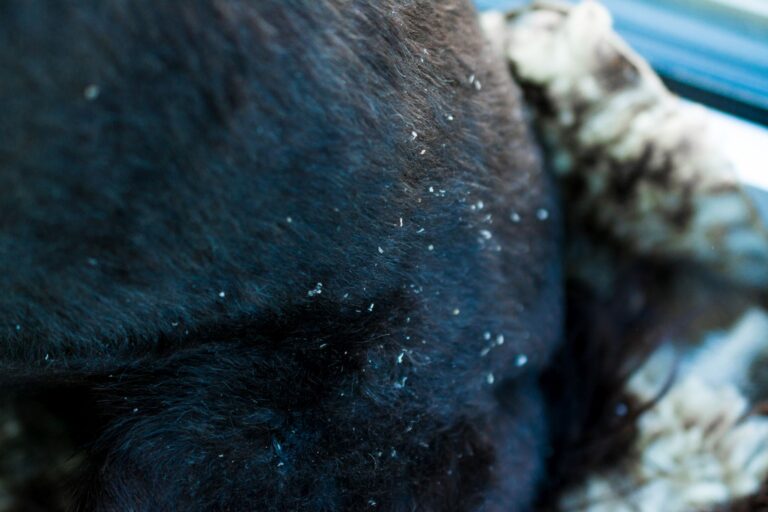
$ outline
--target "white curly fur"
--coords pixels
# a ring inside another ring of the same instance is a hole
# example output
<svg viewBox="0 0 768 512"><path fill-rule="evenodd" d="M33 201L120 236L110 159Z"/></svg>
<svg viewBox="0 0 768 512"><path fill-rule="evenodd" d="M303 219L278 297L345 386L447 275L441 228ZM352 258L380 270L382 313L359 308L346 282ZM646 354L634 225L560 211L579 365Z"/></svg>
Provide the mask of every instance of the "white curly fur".
<svg viewBox="0 0 768 512"><path fill-rule="evenodd" d="M599 3L588 0L572 8L565 4L535 3L529 8L506 15L490 13L483 16L483 26L496 47L505 54L519 80L540 92L555 113L534 113L555 168L567 184L576 175L586 186L569 198L568 213L576 227L595 227L612 235L618 244L642 256L698 262L745 285L758 286L768 285L768 235L750 199L742 192L731 164L709 130L709 114L700 107L684 102L669 92L652 69L613 32L610 14ZM611 187L625 173L633 173L625 194L618 195Z"/></svg>
<svg viewBox="0 0 768 512"><path fill-rule="evenodd" d="M652 408L643 414L638 421L639 433L629 458L625 463L602 474L593 475L581 486L568 493L561 501L561 510L591 512L655 512L659 511L682 512L707 509L755 493L768 476L768 418L750 414L750 403L743 389L737 385L747 373L755 355L768 350L768 314L753 309L729 333L712 340L692 354L678 353L668 345L658 351L629 381L628 391L642 401L651 401L659 393L677 360L686 360L675 383Z"/></svg>

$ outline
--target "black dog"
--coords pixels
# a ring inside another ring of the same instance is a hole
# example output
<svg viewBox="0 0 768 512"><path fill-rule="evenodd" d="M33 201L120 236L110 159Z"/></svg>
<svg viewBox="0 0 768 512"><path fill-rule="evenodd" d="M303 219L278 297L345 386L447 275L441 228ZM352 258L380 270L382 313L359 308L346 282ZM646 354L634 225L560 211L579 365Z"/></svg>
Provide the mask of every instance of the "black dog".
<svg viewBox="0 0 768 512"><path fill-rule="evenodd" d="M57 409L82 431L85 462L74 490L76 510L313 510L527 510L541 475L547 433L537 377L561 335L561 300L557 214L553 194L520 111L520 97L501 62L484 47L472 7L461 1L377 0L296 0L74 1L10 0L0 3L0 382L22 400L56 395Z"/></svg>

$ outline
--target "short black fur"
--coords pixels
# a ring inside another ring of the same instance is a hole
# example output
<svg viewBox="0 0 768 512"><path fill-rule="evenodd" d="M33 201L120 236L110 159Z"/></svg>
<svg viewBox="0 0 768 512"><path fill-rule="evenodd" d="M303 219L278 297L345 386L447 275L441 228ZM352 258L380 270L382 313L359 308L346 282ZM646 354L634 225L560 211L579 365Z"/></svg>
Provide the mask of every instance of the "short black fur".
<svg viewBox="0 0 768 512"><path fill-rule="evenodd" d="M472 8L466 2L302 0L77 1L8 0L0 6L0 382L22 399L67 395L56 410L90 429L79 444L86 458L73 485L73 510L527 510L540 480L547 434L537 378L561 335L561 309L557 205L521 113L519 91L482 41Z"/></svg>

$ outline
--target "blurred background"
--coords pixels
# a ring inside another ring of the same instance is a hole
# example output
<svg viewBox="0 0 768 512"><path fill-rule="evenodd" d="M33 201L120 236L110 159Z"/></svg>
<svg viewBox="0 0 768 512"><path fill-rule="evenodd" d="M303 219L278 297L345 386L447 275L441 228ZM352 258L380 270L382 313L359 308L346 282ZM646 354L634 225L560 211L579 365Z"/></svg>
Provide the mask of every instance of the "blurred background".
<svg viewBox="0 0 768 512"><path fill-rule="evenodd" d="M768 0L601 0L611 12L617 32L654 67L670 89L688 100L705 105L715 113L714 129L725 150L733 160L740 178L747 186L749 193L757 198L764 217L768 220ZM480 10L506 10L526 6L531 0L474 0Z"/></svg>

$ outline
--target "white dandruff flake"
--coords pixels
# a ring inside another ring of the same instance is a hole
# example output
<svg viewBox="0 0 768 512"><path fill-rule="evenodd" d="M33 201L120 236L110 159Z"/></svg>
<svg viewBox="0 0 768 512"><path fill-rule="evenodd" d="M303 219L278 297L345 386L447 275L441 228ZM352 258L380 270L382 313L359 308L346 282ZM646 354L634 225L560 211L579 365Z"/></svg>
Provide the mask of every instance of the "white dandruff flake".
<svg viewBox="0 0 768 512"><path fill-rule="evenodd" d="M397 362L398 364L402 364L404 357L405 353L403 350L397 357Z"/></svg>
<svg viewBox="0 0 768 512"><path fill-rule="evenodd" d="M310 290L307 292L307 296L312 297L322 294L323 283L319 282L318 282L315 287L314 289Z"/></svg>
<svg viewBox="0 0 768 512"><path fill-rule="evenodd" d="M218 294L219 297L221 298L225 298L226 296L226 295L225 291L220 291Z"/></svg>
<svg viewBox="0 0 768 512"><path fill-rule="evenodd" d="M545 209L541 209L537 210L536 216L540 221L544 221L548 219L549 217L549 212Z"/></svg>
<svg viewBox="0 0 768 512"><path fill-rule="evenodd" d="M420 152L420 155L424 155L426 153L426 149L422 149Z"/></svg>
<svg viewBox="0 0 768 512"><path fill-rule="evenodd" d="M368 307L368 311L371 312L373 311L374 307L374 303L371 303Z"/></svg>
<svg viewBox="0 0 768 512"><path fill-rule="evenodd" d="M137 413L139 409L138 408L134 408L132 411L133 413Z"/></svg>
<svg viewBox="0 0 768 512"><path fill-rule="evenodd" d="M475 80L474 82L474 86L477 91L481 90L482 88L481 82L479 80Z"/></svg>
<svg viewBox="0 0 768 512"><path fill-rule="evenodd" d="M485 357L490 351L491 350L490 347L486 347L481 350L480 355L481 357Z"/></svg>
<svg viewBox="0 0 768 512"><path fill-rule="evenodd" d="M403 227L403 219L401 216L399 219L399 227Z"/></svg>
<svg viewBox="0 0 768 512"><path fill-rule="evenodd" d="M411 141L414 141L418 137L418 133L416 131L412 131L411 134Z"/></svg>
<svg viewBox="0 0 768 512"><path fill-rule="evenodd" d="M476 205L477 210L482 210L484 207L484 202L481 200L477 202Z"/></svg>
<svg viewBox="0 0 768 512"><path fill-rule="evenodd" d="M496 344L499 345L503 345L505 340L503 334L499 334L496 338Z"/></svg>
<svg viewBox="0 0 768 512"><path fill-rule="evenodd" d="M287 218L286 216L286 222L289 223L289 224L293 222L293 221L292 217L288 216Z"/></svg>
<svg viewBox="0 0 768 512"><path fill-rule="evenodd" d="M452 313L454 316L458 316L460 313L460 309L456 308L454 308L452 312Z"/></svg>
<svg viewBox="0 0 768 512"><path fill-rule="evenodd" d="M379 254L383 254L384 252L384 251L380 245L378 248L378 250Z"/></svg>
<svg viewBox="0 0 768 512"><path fill-rule="evenodd" d="M480 235L486 240L488 240L492 238L492 233L488 230L483 229L485 230L480 230Z"/></svg>
<svg viewBox="0 0 768 512"><path fill-rule="evenodd" d="M86 100L91 101L97 99L100 93L100 86L93 84L89 84L91 85L86 86L83 92L83 95Z"/></svg>
<svg viewBox="0 0 768 512"><path fill-rule="evenodd" d="M514 212L513 211L510 215L510 220L513 222L517 223L521 221L521 217L518 213Z"/></svg>
<svg viewBox="0 0 768 512"><path fill-rule="evenodd" d="M528 357L524 354L519 354L516 358L515 363L517 367L521 367L525 366L528 362Z"/></svg>
<svg viewBox="0 0 768 512"><path fill-rule="evenodd" d="M475 79L475 75L473 74L472 74L468 77L468 81L470 84L474 83Z"/></svg>
<svg viewBox="0 0 768 512"><path fill-rule="evenodd" d="M487 331L483 333L483 339L487 341L490 340L492 335L491 332Z"/></svg>
<svg viewBox="0 0 768 512"><path fill-rule="evenodd" d="M490 385L491 385L495 382L495 378L493 373L488 373L486 377L486 382Z"/></svg>
<svg viewBox="0 0 768 512"><path fill-rule="evenodd" d="M433 251L434 249L434 245L430 244L429 246L428 244L428 249L429 251Z"/></svg>
<svg viewBox="0 0 768 512"><path fill-rule="evenodd" d="M428 190L430 193L434 193L434 188L435 187L431 186L428 189Z"/></svg>
<svg viewBox="0 0 768 512"><path fill-rule="evenodd" d="M453 121L454 119L454 117L450 114L449 113L446 117L448 121Z"/></svg>

